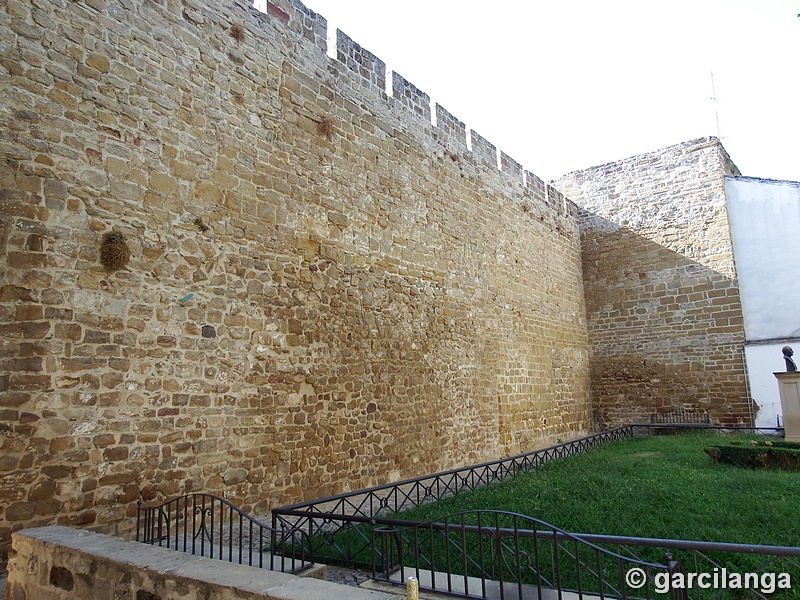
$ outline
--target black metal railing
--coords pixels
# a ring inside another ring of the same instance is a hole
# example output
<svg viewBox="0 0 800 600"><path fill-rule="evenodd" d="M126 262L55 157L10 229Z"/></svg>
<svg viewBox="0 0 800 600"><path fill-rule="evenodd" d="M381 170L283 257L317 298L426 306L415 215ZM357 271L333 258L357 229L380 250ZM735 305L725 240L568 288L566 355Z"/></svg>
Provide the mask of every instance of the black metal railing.
<svg viewBox="0 0 800 600"><path fill-rule="evenodd" d="M800 580L800 547L745 544L585 534L579 534L584 541L636 560L645 560L667 554L674 565L672 571L683 573L685 584L690 584L690 574L709 574L705 581L696 581L687 589L683 589L686 598L697 600L714 600L718 598L799 598L799 593L780 584L791 582L796 585ZM782 582L777 578L781 574L788 576Z"/></svg>
<svg viewBox="0 0 800 600"><path fill-rule="evenodd" d="M496 598L512 600L540 598L556 590L587 596L622 598L633 597L654 597L658 592L657 582L678 568L678 564L668 556L661 562L644 561L614 552L534 518L509 512L480 510L460 513L435 522L420 524L372 523L373 577L377 580L401 585L410 576L417 577L421 589L468 598Z"/></svg>
<svg viewBox="0 0 800 600"><path fill-rule="evenodd" d="M782 587L776 577L786 576L788 582L800 582L800 547L790 547L570 533L535 518L501 511L471 511L424 523L391 518L320 514L312 518L324 528L316 534L322 561L370 570L374 579L401 586L410 575L419 579L420 589L465 598L543 598L542 592L549 589L552 593L573 592L580 596L624 598L670 598L674 600L715 600L723 598L800 598L791 588ZM635 587L625 576L636 568L641 577ZM708 574L709 580L692 582L689 574ZM674 586L676 573L684 573L681 586Z"/></svg>
<svg viewBox="0 0 800 600"><path fill-rule="evenodd" d="M684 409L678 409L668 412L657 412L650 415L650 424L684 424L707 425L711 425L710 414L703 412L698 412L688 411Z"/></svg>
<svg viewBox="0 0 800 600"><path fill-rule="evenodd" d="M577 454L606 443L634 437L636 429L633 425L610 430L511 457L451 470L320 499L273 509L273 527L278 527L282 524L303 529L318 543L320 538L316 533L335 533L338 516L357 516L369 519L386 514L399 512L494 483L521 473L528 472L546 463Z"/></svg>
<svg viewBox="0 0 800 600"><path fill-rule="evenodd" d="M271 528L246 514L227 500L208 494L196 493L182 496L159 505L145 506L140 502L137 511L136 541L215 559L262 568L291 572L301 571L313 563L312 545L307 533L284 523Z"/></svg>

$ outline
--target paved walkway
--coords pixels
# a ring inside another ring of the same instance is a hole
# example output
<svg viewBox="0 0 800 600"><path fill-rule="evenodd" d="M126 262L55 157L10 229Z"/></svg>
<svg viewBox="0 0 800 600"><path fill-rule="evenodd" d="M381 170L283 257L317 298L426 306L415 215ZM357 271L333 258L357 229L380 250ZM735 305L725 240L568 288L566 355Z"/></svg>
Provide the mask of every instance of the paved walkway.
<svg viewBox="0 0 800 600"><path fill-rule="evenodd" d="M557 590L540 588L534 585L523 584L521 587L516 584L507 583L502 585L496 582L469 577L468 590L471 595L482 595L488 600L579 600L579 596L575 593L563 591L560 596ZM399 594L405 598L405 587L368 579L358 587L390 594ZM430 571L421 571L417 574L414 569L406 569L404 574L397 573L390 578L399 582L410 576L419 575L421 585L431 586L432 576ZM451 578L452 592L456 594L466 594L465 582L463 576L455 576ZM420 600L445 600L454 596L435 592L420 591ZM446 573L437 572L435 576L440 587L447 579ZM583 594L583 600L600 600L597 596Z"/></svg>

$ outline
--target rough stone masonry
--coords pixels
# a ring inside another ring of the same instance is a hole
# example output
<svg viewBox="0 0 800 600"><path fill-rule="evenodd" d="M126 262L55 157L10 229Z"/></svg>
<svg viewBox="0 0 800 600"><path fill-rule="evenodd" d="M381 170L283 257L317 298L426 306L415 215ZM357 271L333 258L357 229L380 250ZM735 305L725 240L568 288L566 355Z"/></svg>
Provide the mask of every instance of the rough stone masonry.
<svg viewBox="0 0 800 600"><path fill-rule="evenodd" d="M744 353L745 331L729 226L724 183L725 175L739 173L717 138L703 138L605 165L565 175L556 184L560 190L581 205L580 223L587 318L591 351L590 363L592 406L595 417L604 428L645 420L650 414L678 409L710 415L716 425L751 425L755 409L748 394Z"/></svg>
<svg viewBox="0 0 800 600"><path fill-rule="evenodd" d="M12 530L44 524L69 525L128 535L137 503L200 490L222 495L249 511L489 459L586 433L590 427L588 349L576 206L473 131L468 135L462 122L438 105L431 109L429 97L396 73L387 96L385 65L339 31L338 60L326 56L326 21L297 2L276 0L263 15L239 0L6 0L0 6L0 548L4 559ZM132 258L124 268L108 271L99 261L101 243L108 232L122 233Z"/></svg>

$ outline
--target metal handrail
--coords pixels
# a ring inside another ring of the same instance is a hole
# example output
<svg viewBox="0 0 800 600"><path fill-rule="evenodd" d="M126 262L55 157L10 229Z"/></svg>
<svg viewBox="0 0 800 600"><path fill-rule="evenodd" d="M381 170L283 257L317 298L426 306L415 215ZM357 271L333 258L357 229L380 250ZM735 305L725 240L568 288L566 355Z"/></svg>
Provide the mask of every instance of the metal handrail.
<svg viewBox="0 0 800 600"><path fill-rule="evenodd" d="M620 574L634 568L640 569L646 576L645 591L649 597L655 573L667 573L676 566L665 557L664 564L625 556L587 541L582 535L567 532L533 517L505 511L479 510L452 514L437 522L417 523L407 526L379 527L372 523L372 563L373 579L401 585L403 576L408 572L415 573L422 589L470 598L484 598L491 587L495 587L501 598L514 596L522 599L527 587L531 597L541 597L543 589L554 589L592 595L626 597L631 588ZM428 577L419 577L424 571Z"/></svg>
<svg viewBox="0 0 800 600"><path fill-rule="evenodd" d="M160 504L146 506L139 500L137 508L136 541L230 562L274 570L297 572L309 567L313 562L313 550L308 534L285 523L272 527L261 522L247 514L227 500L211 494L194 493L181 496ZM269 552L267 562L264 555Z"/></svg>

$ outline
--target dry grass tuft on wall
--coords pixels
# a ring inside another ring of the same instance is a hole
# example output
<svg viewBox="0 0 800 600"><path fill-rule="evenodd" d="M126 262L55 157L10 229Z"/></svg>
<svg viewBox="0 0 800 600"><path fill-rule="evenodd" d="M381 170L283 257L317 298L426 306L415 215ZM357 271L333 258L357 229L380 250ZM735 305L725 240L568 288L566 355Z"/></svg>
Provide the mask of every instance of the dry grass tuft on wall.
<svg viewBox="0 0 800 600"><path fill-rule="evenodd" d="M100 261L107 271L112 272L124 268L128 264L131 254L124 235L118 232L111 232L104 235L100 250Z"/></svg>
<svg viewBox="0 0 800 600"><path fill-rule="evenodd" d="M245 30L242 24L238 23L232 23L230 30L230 35L235 39L237 43L242 43L245 38Z"/></svg>
<svg viewBox="0 0 800 600"><path fill-rule="evenodd" d="M318 126L318 130L320 134L331 140L334 133L336 129L336 122L333 118L325 116L321 119Z"/></svg>

